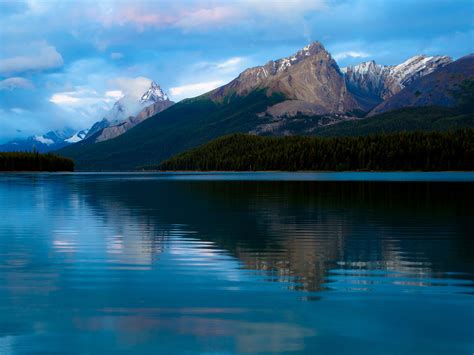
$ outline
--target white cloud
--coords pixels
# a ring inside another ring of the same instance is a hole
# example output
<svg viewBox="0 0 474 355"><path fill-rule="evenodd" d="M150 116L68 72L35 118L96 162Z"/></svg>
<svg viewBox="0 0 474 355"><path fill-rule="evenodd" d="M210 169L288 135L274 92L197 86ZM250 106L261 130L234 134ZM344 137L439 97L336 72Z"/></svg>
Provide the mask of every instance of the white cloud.
<svg viewBox="0 0 474 355"><path fill-rule="evenodd" d="M192 64L179 73L179 77L176 84L170 88L170 96L171 100L178 101L185 98L194 97L212 90L224 84L229 82L233 79L249 65L251 61L248 57L233 57L211 62L203 61Z"/></svg>
<svg viewBox="0 0 474 355"><path fill-rule="evenodd" d="M116 100L117 100L123 97L124 95L122 91L120 90L110 90L112 91L107 91L105 94L105 96L112 98Z"/></svg>
<svg viewBox="0 0 474 355"><path fill-rule="evenodd" d="M62 121L62 126L69 126L80 129L90 127L90 125L103 117L103 116L113 105L117 101L116 96L119 93L113 92L98 92L88 87L76 87L69 91L58 92L51 95L49 100L57 110L55 116Z"/></svg>
<svg viewBox="0 0 474 355"><path fill-rule="evenodd" d="M245 60L245 58L241 57L234 57L219 63L216 63L216 68L218 69L229 70L233 70L237 69L242 65Z"/></svg>
<svg viewBox="0 0 474 355"><path fill-rule="evenodd" d="M170 88L170 94L174 100L179 100L185 98L194 97L212 90L226 83L221 80L215 80L217 81L202 82L184 85Z"/></svg>
<svg viewBox="0 0 474 355"><path fill-rule="evenodd" d="M13 77L0 81L0 90L13 90L18 88L21 89L34 89L34 85L33 84L30 80L20 77Z"/></svg>
<svg viewBox="0 0 474 355"><path fill-rule="evenodd" d="M136 1L132 3L125 1L114 2L113 6L104 1L104 5L97 7L95 12L83 7L75 7L75 14L88 18L92 21L96 21L106 28L117 26L131 25L141 32L146 28L179 28L186 31L238 25L247 20L259 21L263 19L270 21L294 22L311 12L324 10L328 7L325 0L245 0L235 1L205 2L201 0L188 0L184 6L179 2L146 1Z"/></svg>
<svg viewBox="0 0 474 355"><path fill-rule="evenodd" d="M9 110L15 114L21 115L22 114L29 112L28 110L22 109L23 108L14 107Z"/></svg>
<svg viewBox="0 0 474 355"><path fill-rule="evenodd" d="M340 52L333 55L334 59L336 60L340 60L348 58L366 58L370 56L370 54L365 52L357 51L343 51L345 52Z"/></svg>
<svg viewBox="0 0 474 355"><path fill-rule="evenodd" d="M109 81L109 85L115 89L120 90L124 95L131 96L136 98L140 98L143 93L149 88L152 81L151 79L144 77L119 77Z"/></svg>
<svg viewBox="0 0 474 355"><path fill-rule="evenodd" d="M69 105L73 104L78 103L82 100L74 96L74 92L64 92L62 93L57 93L52 95L49 101L57 105Z"/></svg>
<svg viewBox="0 0 474 355"><path fill-rule="evenodd" d="M0 59L0 73L4 74L17 73L29 71L36 71L57 68L62 66L64 62L62 57L55 47L50 45L45 42L37 42L28 46L30 54Z"/></svg>
<svg viewBox="0 0 474 355"><path fill-rule="evenodd" d="M321 11L327 8L327 0L243 0L236 6L242 6L246 9L248 13L255 12L268 17L277 17L282 18L287 17L293 17L296 15L303 15L310 11Z"/></svg>
<svg viewBox="0 0 474 355"><path fill-rule="evenodd" d="M117 92L108 92L108 94L102 95L98 93L94 90L87 88L77 88L76 90L63 92L54 93L50 98L49 101L55 104L64 108L72 108L79 107L83 108L89 106L100 104L102 104L105 106L109 106L116 101L116 96Z"/></svg>
<svg viewBox="0 0 474 355"><path fill-rule="evenodd" d="M230 20L235 18L238 12L231 6L218 6L211 8L202 8L186 13L177 21L176 20L175 26L187 29L212 26L213 25L220 25L224 24Z"/></svg>
<svg viewBox="0 0 474 355"><path fill-rule="evenodd" d="M117 60L122 58L125 56L122 53L118 52L113 52L110 54L110 58L114 60Z"/></svg>
<svg viewBox="0 0 474 355"><path fill-rule="evenodd" d="M48 138L38 135L37 135L33 138L37 141L44 144L49 145L54 144L54 141Z"/></svg>

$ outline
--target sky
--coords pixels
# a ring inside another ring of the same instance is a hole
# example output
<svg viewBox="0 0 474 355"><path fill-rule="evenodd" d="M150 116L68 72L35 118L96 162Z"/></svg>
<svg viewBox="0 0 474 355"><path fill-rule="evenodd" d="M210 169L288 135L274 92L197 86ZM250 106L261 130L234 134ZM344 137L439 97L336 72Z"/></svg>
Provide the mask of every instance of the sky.
<svg viewBox="0 0 474 355"><path fill-rule="evenodd" d="M320 41L333 56L341 67L373 59L380 64L397 64L416 54L447 55L457 58L474 52L474 1L470 0L213 0L154 0L0 0L0 143L13 139L69 126L75 129L87 128L96 121L123 95L137 95L145 90L151 80L156 81L174 102L204 93L230 81L246 68L264 64L270 60L288 56L312 41Z"/></svg>

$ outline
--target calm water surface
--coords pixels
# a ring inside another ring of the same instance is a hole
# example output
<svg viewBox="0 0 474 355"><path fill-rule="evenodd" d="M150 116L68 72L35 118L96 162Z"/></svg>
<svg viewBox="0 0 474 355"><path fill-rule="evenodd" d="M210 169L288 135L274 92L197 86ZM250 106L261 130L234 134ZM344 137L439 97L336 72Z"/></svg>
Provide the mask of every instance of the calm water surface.
<svg viewBox="0 0 474 355"><path fill-rule="evenodd" d="M0 174L0 354L45 353L97 354L110 352L167 354L178 352L198 353L291 352L320 354L473 354L474 347L474 174L470 173L358 173L299 174L295 173L204 174Z"/></svg>

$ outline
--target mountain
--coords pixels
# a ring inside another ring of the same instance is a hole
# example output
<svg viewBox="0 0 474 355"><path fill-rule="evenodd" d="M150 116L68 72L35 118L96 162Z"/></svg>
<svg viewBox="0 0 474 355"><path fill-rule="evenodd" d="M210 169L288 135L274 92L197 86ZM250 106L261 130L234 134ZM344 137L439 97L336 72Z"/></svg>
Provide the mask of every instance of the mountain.
<svg viewBox="0 0 474 355"><path fill-rule="evenodd" d="M247 69L231 82L209 94L211 98L216 101L233 94L244 96L255 90L264 89L268 96L275 92L284 95L286 99L282 102L268 108L265 112L274 117L293 116L299 113L303 113L308 115L333 113L342 114L359 108L357 101L348 91L342 74L337 64L320 42L314 42L298 51L294 55L274 61L270 61L265 65Z"/></svg>
<svg viewBox="0 0 474 355"><path fill-rule="evenodd" d="M340 70L337 64L319 42L314 42L288 57L246 70L228 84L195 98L184 100L149 118L117 137L92 144L79 143L60 149L60 154L74 159L78 170L132 170L141 166L158 164L173 155L198 146L221 136L233 133L250 133L264 135L291 135L295 134L316 135L323 130L346 124L362 124L364 120L357 117L363 110L367 111L388 96L405 86L409 87L442 69L449 66L447 57L414 57L398 66L392 67L379 66L373 62L355 69ZM439 116L440 127L473 127L470 116L459 117L456 110L446 113L451 119L443 121ZM433 112L419 113L407 111L399 115L415 118L410 126L410 131L419 125L430 131L431 118L426 120L418 114L430 116ZM361 75L367 71L365 85L357 85L348 78L357 70ZM387 118L381 126L372 125L381 131L390 126L392 131L404 130L403 125L394 128ZM361 99L369 97L368 92L375 100L367 110ZM398 118L398 122L409 122ZM355 93L354 86L360 91Z"/></svg>
<svg viewBox="0 0 474 355"><path fill-rule="evenodd" d="M75 144L64 148L58 151L60 155L73 158L77 170L132 170L142 165L155 164L179 152L199 145L223 135L236 132L248 132L261 123L265 122L265 118L259 117L258 114L265 111L268 107L285 100L283 95L275 93L268 97L264 90L256 90L245 96L231 95L218 102L211 99L209 93L192 99L185 99L141 123L132 129L113 139L93 144Z"/></svg>
<svg viewBox="0 0 474 355"><path fill-rule="evenodd" d="M466 80L474 80L474 54L470 54L440 68L416 80L409 82L405 88L387 99L371 111L370 115L373 115L405 107L433 106L431 105L450 107L458 105L454 93L459 89L461 83Z"/></svg>
<svg viewBox="0 0 474 355"><path fill-rule="evenodd" d="M383 101L388 99L412 83L452 62L452 58L445 56L433 56L417 55L396 66L390 66L380 65L373 61L366 62L353 66L349 66L341 69L345 75L345 79L348 89L357 99L359 103L365 110L369 110Z"/></svg>
<svg viewBox="0 0 474 355"><path fill-rule="evenodd" d="M73 143L81 141L87 135L87 130L76 131L70 128L65 128L65 129L48 132L42 135L36 135L28 137L24 139L18 139L10 141L4 144L0 145L0 151L31 151L35 150L39 152L47 152L56 150Z"/></svg>
<svg viewBox="0 0 474 355"><path fill-rule="evenodd" d="M51 131L45 134L31 136L24 139L16 139L0 145L0 151L29 151L36 150L40 152L47 152L57 150L61 148L75 143L88 144L103 141L114 138L130 129L152 116L174 104L162 90L158 84L151 82L149 87L141 96L137 97L130 95L125 96L118 100L106 114L102 120L94 123L90 129L85 129L77 131L70 128L65 128L61 130Z"/></svg>
<svg viewBox="0 0 474 355"><path fill-rule="evenodd" d="M152 81L149 88L138 98L131 95L126 95L117 101L101 121L94 123L90 129L88 134L82 144L87 144L99 142L111 139L117 137L141 122L174 104L162 90L156 82Z"/></svg>

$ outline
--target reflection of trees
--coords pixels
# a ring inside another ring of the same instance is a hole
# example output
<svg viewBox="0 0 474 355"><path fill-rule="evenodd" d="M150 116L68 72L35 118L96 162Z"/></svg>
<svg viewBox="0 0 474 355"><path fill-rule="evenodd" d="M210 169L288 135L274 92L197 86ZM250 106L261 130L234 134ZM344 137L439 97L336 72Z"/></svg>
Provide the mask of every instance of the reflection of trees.
<svg viewBox="0 0 474 355"><path fill-rule="evenodd" d="M155 256L166 244L166 231L177 225L186 230L196 231L196 238L214 242L219 248L227 250L242 261L248 269L265 271L270 281L297 282L296 289L317 290L321 288L330 267L395 269L426 273L432 269L455 270L473 259L459 259L459 255L470 258L473 250L459 251L469 241L464 217L458 215L461 209L467 217L472 209L468 204L466 196L474 196L473 187L467 184L455 187L451 184L414 183L294 182L172 181L168 180L127 180L116 182L98 179L77 190L86 193L88 203L105 212L106 220L117 226L147 226L148 230L139 233L143 241L131 240L129 248L146 245L144 252ZM440 228L457 238L439 238L431 248L431 237L440 232Z"/></svg>
<svg viewBox="0 0 474 355"><path fill-rule="evenodd" d="M102 243L102 251L111 263L148 268L177 239L190 232L194 238L214 243L217 248L227 251L242 262L246 269L261 271L269 281L286 282L292 288L310 290L323 289L329 268L397 270L414 274L441 273L446 270L467 272L466 266L473 270L474 250L471 239L473 207L469 206L474 196L474 184L396 183L305 182L259 182L142 180L138 174L120 179L76 176L50 178L46 183L35 178L31 181L20 180L15 188L17 194L24 189L25 197L34 198L34 203L45 210L64 211L71 208L82 212L83 226L71 222L67 229L60 230L47 220L42 231L37 223L11 225L9 234L34 233L40 235L52 234L52 241L45 237L32 239L39 246L26 249L30 254L19 256L1 250L8 247L18 251L22 247L0 244L0 251L4 255L5 283L9 283L8 268L20 260L31 265L40 264L50 251L61 252L59 257L74 260L77 250L91 242ZM45 289L54 289L59 277L55 274L50 283L44 282ZM106 237L97 233L97 227L106 231ZM13 243L21 243L21 239L13 239ZM53 267L48 274L53 276Z"/></svg>

